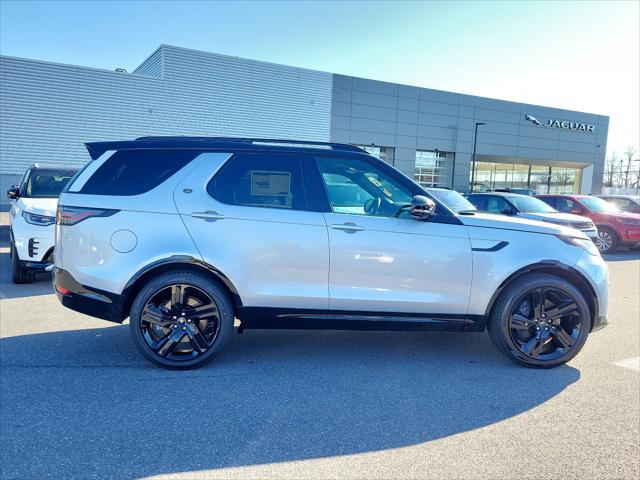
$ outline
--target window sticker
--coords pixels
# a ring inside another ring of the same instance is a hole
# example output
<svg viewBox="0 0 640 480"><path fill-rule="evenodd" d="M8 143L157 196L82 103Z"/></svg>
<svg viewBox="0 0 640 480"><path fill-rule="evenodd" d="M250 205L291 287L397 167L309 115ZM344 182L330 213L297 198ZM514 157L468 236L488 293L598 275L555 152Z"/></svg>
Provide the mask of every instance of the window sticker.
<svg viewBox="0 0 640 480"><path fill-rule="evenodd" d="M251 170L251 196L287 196L291 194L290 186L291 184L291 172L263 171L259 171Z"/></svg>

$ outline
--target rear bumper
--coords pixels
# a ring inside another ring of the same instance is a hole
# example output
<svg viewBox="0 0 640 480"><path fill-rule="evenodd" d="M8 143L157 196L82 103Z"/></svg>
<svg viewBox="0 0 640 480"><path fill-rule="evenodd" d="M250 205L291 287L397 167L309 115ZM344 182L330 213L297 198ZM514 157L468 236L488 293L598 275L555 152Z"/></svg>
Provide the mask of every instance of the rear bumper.
<svg viewBox="0 0 640 480"><path fill-rule="evenodd" d="M55 293L62 304L66 307L72 310L94 317L118 323L122 323L126 317L124 313L124 297L119 295L97 289L92 289L82 285L78 282L66 271L62 269L53 267L52 281Z"/></svg>

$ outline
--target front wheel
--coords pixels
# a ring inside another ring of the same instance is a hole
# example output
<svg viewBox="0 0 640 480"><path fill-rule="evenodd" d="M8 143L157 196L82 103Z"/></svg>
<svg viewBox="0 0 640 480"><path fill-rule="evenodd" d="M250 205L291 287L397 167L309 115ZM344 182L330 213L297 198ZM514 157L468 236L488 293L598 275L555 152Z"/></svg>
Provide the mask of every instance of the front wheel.
<svg viewBox="0 0 640 480"><path fill-rule="evenodd" d="M35 279L35 274L31 272L21 264L15 245L11 244L11 255L12 279L13 283L17 284L21 284L32 283Z"/></svg>
<svg viewBox="0 0 640 480"><path fill-rule="evenodd" d="M618 247L619 242L616 233L611 229L607 227L602 227L598 229L598 235L596 241L596 245L601 254L608 253L612 253L616 251Z"/></svg>
<svg viewBox="0 0 640 480"><path fill-rule="evenodd" d="M515 362L528 367L549 368L564 364L577 355L586 341L591 327L590 312L588 305L582 294L573 284L562 278L547 274L533 273L519 278L505 288L495 304L490 316L488 328L491 339L498 348Z"/></svg>
<svg viewBox="0 0 640 480"><path fill-rule="evenodd" d="M232 305L226 293L219 285L203 274L186 271L165 273L150 281L137 295L132 305L130 316L130 327L134 342L142 354L151 362L162 367L172 369L188 369L202 366L210 361L223 350L230 339L233 328L234 318Z"/></svg>

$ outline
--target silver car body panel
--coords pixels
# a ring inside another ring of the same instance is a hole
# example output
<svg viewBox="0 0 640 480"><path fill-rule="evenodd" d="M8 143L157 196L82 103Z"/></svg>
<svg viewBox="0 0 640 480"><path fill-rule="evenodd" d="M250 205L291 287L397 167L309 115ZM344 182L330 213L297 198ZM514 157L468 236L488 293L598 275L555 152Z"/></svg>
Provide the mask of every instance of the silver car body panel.
<svg viewBox="0 0 640 480"><path fill-rule="evenodd" d="M85 195L72 190L60 196L60 205L118 209L118 213L108 217L90 218L75 225L57 227L56 267L67 270L80 284L120 295L134 276L156 262L176 256L187 256L209 264L228 278L235 288L244 306L320 310L466 315L485 315L494 294L505 280L523 267L551 260L578 271L586 277L599 296L600 315L605 315L607 307L607 268L600 257L588 254L584 248L564 243L557 235L588 239L586 235L572 228L514 217L479 213L456 217L462 224L417 220L410 218L383 218L370 216L230 205L215 200L206 191L207 183L230 157L231 153L203 153L159 186L141 195L129 196Z"/></svg>

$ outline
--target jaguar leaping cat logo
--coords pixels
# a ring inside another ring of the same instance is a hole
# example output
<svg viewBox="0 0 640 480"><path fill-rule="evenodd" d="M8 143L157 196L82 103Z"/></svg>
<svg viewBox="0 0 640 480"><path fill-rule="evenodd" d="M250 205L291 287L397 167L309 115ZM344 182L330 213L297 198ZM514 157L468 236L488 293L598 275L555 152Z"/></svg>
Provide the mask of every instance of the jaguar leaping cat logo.
<svg viewBox="0 0 640 480"><path fill-rule="evenodd" d="M532 115L528 114L525 116L525 120L530 121L536 125L540 126L541 124L541 122L535 117Z"/></svg>

